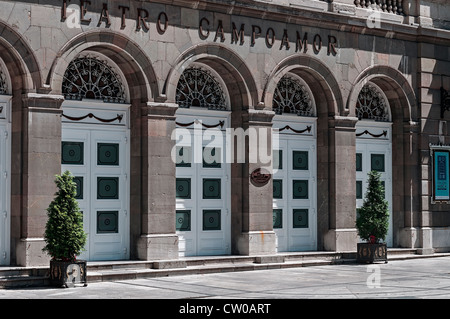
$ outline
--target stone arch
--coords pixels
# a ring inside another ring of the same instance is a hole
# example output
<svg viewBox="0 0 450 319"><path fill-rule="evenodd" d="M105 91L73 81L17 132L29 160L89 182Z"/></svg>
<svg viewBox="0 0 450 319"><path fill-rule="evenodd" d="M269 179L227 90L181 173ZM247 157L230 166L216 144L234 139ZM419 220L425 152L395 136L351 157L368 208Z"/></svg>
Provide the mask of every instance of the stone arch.
<svg viewBox="0 0 450 319"><path fill-rule="evenodd" d="M373 66L363 71L358 77L353 84L346 106L351 116L355 116L355 109L358 96L361 90L368 82L372 82L378 86L383 91L387 98L391 109L392 121L400 120L409 122L417 118L417 107L415 94L413 89L407 80L399 71L387 66Z"/></svg>
<svg viewBox="0 0 450 319"><path fill-rule="evenodd" d="M329 120L334 116L339 116L346 115L342 94L338 83L335 77L329 68L316 58L302 55L293 55L282 60L273 70L269 76L265 85L261 101L268 109L272 109L273 99L275 90L280 80L287 74L293 74L298 76L308 85L309 89L312 93L315 106L315 116L317 117L316 140L316 155L317 171L316 175L317 185L317 202L322 204L318 205L316 217L317 219L317 248L325 247L325 237L330 227L330 210L332 207L330 185L333 181L330 174L333 174L332 165L334 165L332 158L334 150L333 140L330 133L330 124Z"/></svg>
<svg viewBox="0 0 450 319"><path fill-rule="evenodd" d="M30 227L24 217L28 212L28 205L24 205L28 192L26 183L23 183L23 178L30 160L24 146L28 139L28 127L29 123L27 120L28 115L27 104L30 96L48 93L47 89L44 85L40 66L33 51L30 47L25 39L17 32L0 20L0 58L3 62L5 66L6 72L9 76L9 81L10 87L7 94L11 96L9 110L10 114L9 119L11 123L10 140L10 149L8 152L11 161L11 165L9 173L10 189L10 240L10 264L16 264L20 263L20 248L21 238L25 238L30 231Z"/></svg>
<svg viewBox="0 0 450 319"><path fill-rule="evenodd" d="M114 66L116 71L120 71L121 78L125 79L124 85L129 97L125 103L130 105L129 118L129 127L131 139L129 157L130 167L134 167L130 173L130 191L129 195L133 203L130 207L129 216L130 258L135 258L138 254L137 242L143 232L145 208L147 204L148 194L147 178L149 169L148 160L150 156L148 144L151 139L149 133L152 129L146 116L150 111L149 102L164 102L164 98L161 97L157 77L152 64L147 55L136 43L125 36L112 31L102 29L101 31L95 30L82 33L72 39L61 48L47 75L46 84L50 87L53 94L61 95L64 76L68 66L73 60L87 52L106 58Z"/></svg>
<svg viewBox="0 0 450 319"><path fill-rule="evenodd" d="M0 56L3 60L10 74L13 90L19 90L23 93L41 91L47 91L44 87L41 75L41 71L38 63L33 51L22 37L21 35L7 25L0 21Z"/></svg>
<svg viewBox="0 0 450 319"><path fill-rule="evenodd" d="M168 101L175 101L175 94L179 78L184 70L194 62L205 64L217 72L227 87L231 100L230 102L233 109L241 107L242 109L253 108L258 105L258 90L251 71L243 60L235 53L229 49L221 45L215 44L202 44L193 47L182 53L175 62L173 67L169 73L163 88L163 93L167 98Z"/></svg>
<svg viewBox="0 0 450 319"><path fill-rule="evenodd" d="M144 103L150 100L156 100L159 96L159 89L156 74L150 61L144 51L134 42L122 35L111 31L98 31L86 32L75 37L70 41L58 52L57 57L53 63L47 76L46 84L50 86L54 94L61 94L61 86L64 74L70 62L85 50L94 51L105 56L114 62L124 75L126 79L130 95Z"/></svg>
<svg viewBox="0 0 450 319"><path fill-rule="evenodd" d="M402 234L404 229L412 225L412 221L417 218L415 210L416 199L419 195L420 184L417 169L420 165L419 154L415 150L418 143L417 125L418 109L414 89L402 73L388 66L378 65L365 69L356 79L347 100L347 108L350 116L355 116L357 98L362 88L368 83L372 83L382 90L388 102L390 109L392 128L392 201L393 243L394 247L406 245L401 241L405 240Z"/></svg>
<svg viewBox="0 0 450 319"><path fill-rule="evenodd" d="M261 101L267 107L272 108L273 95L276 87L280 79L289 72L297 75L305 81L312 91L316 103L317 113L339 115L345 113L342 95L337 80L327 66L316 58L302 55L295 55L287 58L280 62L270 75L265 85Z"/></svg>

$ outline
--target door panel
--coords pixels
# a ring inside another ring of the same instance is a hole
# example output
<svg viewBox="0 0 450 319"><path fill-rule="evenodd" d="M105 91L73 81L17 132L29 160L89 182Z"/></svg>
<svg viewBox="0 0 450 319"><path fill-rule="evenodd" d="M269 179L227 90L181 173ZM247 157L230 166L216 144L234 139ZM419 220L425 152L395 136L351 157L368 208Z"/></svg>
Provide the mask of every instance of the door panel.
<svg viewBox="0 0 450 319"><path fill-rule="evenodd" d="M70 170L75 177L75 180L81 187L76 190L80 209L83 213L84 228L88 236L86 250L80 257L89 260L116 260L129 258L129 218L128 214L129 200L129 190L128 175L129 167L127 159L129 152L127 140L129 134L127 130L113 130L101 129L97 126L89 128L78 129L70 128L66 126L63 130L62 155L62 170Z"/></svg>
<svg viewBox="0 0 450 319"><path fill-rule="evenodd" d="M374 138L369 136L361 137L356 139L356 208L362 207L367 187L368 173L372 170L378 171L381 175L381 180L385 188L385 197L388 202L390 215L390 218L388 234L386 240L388 247L392 247L393 243L392 224L392 146L390 140L390 127L381 128L377 126L375 129L386 131L387 133L384 138ZM362 127L359 124L357 131L374 131L374 127Z"/></svg>
<svg viewBox="0 0 450 319"><path fill-rule="evenodd" d="M316 233L316 153L314 136L302 136L295 134L287 134L279 133L279 147L274 150L273 201L273 224L274 230L277 235L277 243L278 251L296 251L315 250L317 246ZM300 126L297 122L295 125Z"/></svg>
<svg viewBox="0 0 450 319"><path fill-rule="evenodd" d="M9 265L10 261L10 195L10 180L9 163L10 161L9 156L10 152L8 150L10 149L9 136L9 125L0 123L0 265Z"/></svg>
<svg viewBox="0 0 450 319"><path fill-rule="evenodd" d="M220 138L214 142L202 141L202 135L206 131L189 129L181 141L177 142L176 151L177 160L176 169L176 227L179 238L179 248L180 256L209 255L220 255L229 254L231 250L230 243L229 187L228 182L229 166L225 161L225 131L217 131ZM178 122L191 122L195 119L186 116L177 118ZM224 118L210 119L213 124ZM202 158L193 152L200 151ZM199 147L193 143L201 143Z"/></svg>

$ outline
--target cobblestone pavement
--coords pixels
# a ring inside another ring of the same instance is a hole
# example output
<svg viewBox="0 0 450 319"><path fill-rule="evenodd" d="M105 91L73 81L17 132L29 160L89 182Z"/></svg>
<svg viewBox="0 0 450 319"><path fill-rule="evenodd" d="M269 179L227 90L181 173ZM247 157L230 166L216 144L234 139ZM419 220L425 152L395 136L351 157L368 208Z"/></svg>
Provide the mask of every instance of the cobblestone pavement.
<svg viewBox="0 0 450 319"><path fill-rule="evenodd" d="M130 280L125 281L90 283L87 287L65 288L38 288L0 289L0 299L176 299L187 298L218 299L307 299L342 298L346 299L383 298L423 298L450 299L450 257L440 257L393 261L386 264L382 263L369 265L357 264L349 264L283 269L179 276Z"/></svg>

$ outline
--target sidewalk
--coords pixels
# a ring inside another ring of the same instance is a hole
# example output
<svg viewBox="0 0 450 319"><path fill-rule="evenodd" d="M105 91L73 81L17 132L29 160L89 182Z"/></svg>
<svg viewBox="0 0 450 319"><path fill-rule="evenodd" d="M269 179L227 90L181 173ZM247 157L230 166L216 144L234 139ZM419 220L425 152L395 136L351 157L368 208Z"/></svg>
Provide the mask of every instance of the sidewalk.
<svg viewBox="0 0 450 319"><path fill-rule="evenodd" d="M235 272L188 275L116 281L112 282L93 282L86 287L66 288L34 288L0 289L0 299L178 299L182 298L231 299L305 299L342 298L346 299L365 298L385 298L389 299L406 298L425 298L450 299L450 257L437 257L390 261L386 264L344 264Z"/></svg>

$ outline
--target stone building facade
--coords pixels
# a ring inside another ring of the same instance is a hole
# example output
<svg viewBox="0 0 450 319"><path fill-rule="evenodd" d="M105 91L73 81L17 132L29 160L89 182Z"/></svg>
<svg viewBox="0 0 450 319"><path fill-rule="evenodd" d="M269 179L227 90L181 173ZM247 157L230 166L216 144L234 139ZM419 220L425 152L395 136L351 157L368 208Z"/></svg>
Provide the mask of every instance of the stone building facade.
<svg viewBox="0 0 450 319"><path fill-rule="evenodd" d="M54 176L67 168L74 174L88 242L83 257L89 260L139 259L144 260L172 259L196 255L260 255L291 251L355 251L358 238L355 223L357 208L362 202L368 170L381 172L391 213L388 246L417 248L421 254L450 250L448 178L450 66L450 6L443 0L355 0L247 0L235 1L41 0L37 1L0 1L0 265L46 265L49 258L42 252L46 210L55 193ZM256 147L259 155L253 158Z"/></svg>

